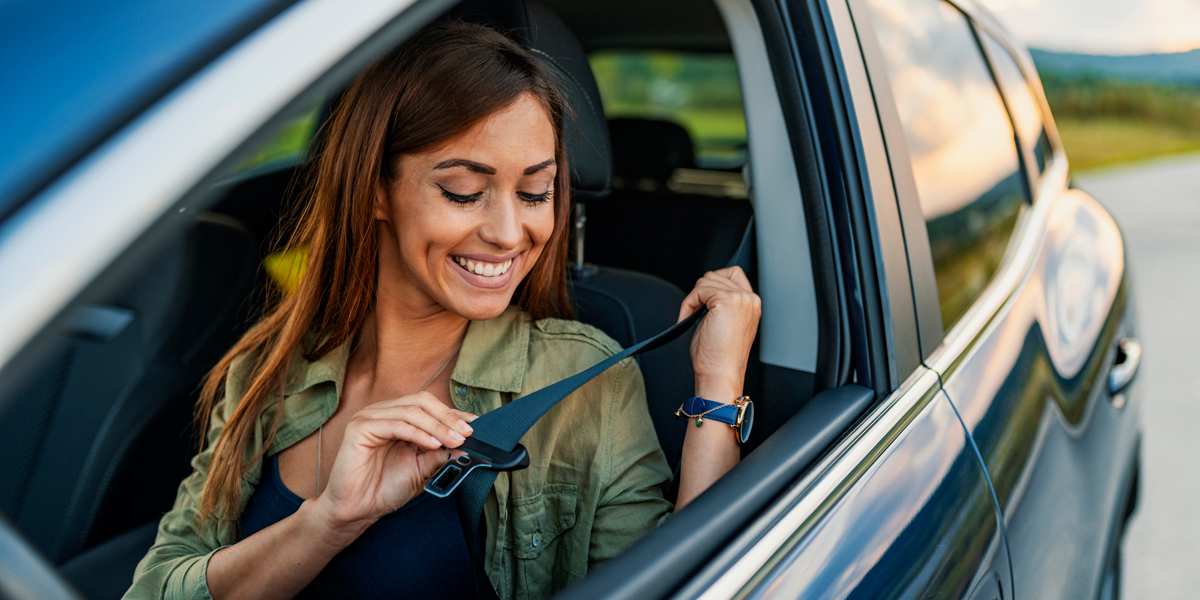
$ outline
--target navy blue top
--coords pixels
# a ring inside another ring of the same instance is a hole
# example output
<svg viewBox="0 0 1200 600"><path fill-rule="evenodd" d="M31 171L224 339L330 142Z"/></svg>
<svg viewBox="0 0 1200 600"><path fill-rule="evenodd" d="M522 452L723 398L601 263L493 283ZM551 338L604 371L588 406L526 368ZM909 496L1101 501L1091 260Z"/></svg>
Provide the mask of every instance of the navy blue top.
<svg viewBox="0 0 1200 600"><path fill-rule="evenodd" d="M423 492L400 509L381 518L334 558L296 598L475 598L474 575L452 497L440 499ZM264 461L262 481L250 498L241 518L241 540L296 512L303 500L284 485L279 474L277 454Z"/></svg>

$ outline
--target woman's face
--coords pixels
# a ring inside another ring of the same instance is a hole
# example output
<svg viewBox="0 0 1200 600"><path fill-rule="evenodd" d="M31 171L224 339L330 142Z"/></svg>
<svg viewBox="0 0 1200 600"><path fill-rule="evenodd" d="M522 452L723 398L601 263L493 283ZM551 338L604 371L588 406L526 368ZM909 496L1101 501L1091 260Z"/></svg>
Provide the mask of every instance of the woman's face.
<svg viewBox="0 0 1200 600"><path fill-rule="evenodd" d="M491 319L506 309L516 288L538 259L554 229L555 134L547 112L531 94L526 93L511 105L486 118L435 150L401 156L397 180L378 192L375 213L379 228L380 257L379 288L381 302L388 295L419 312L437 305L471 320Z"/></svg>

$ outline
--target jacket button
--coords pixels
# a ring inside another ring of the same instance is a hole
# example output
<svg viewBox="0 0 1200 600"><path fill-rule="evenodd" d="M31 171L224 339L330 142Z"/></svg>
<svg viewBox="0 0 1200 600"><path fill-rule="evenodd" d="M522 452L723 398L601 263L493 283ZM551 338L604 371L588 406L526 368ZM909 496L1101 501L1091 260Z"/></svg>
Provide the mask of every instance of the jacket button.
<svg viewBox="0 0 1200 600"><path fill-rule="evenodd" d="M461 385L457 385L455 389L455 393L459 396L465 396L467 391L465 386Z"/></svg>
<svg viewBox="0 0 1200 600"><path fill-rule="evenodd" d="M535 532L533 536L532 541L534 548L539 547L542 541L542 537L540 532Z"/></svg>

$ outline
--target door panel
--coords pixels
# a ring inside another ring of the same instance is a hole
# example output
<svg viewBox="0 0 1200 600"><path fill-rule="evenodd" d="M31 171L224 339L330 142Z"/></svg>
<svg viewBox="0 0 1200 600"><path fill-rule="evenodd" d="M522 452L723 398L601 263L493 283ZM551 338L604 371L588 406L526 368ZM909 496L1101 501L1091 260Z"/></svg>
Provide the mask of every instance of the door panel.
<svg viewBox="0 0 1200 600"><path fill-rule="evenodd" d="M1003 580L1009 592L1006 548L986 478L954 409L935 384L893 429L893 440L844 494L811 525L791 550L762 579L750 596L756 598L968 598L997 589Z"/></svg>
<svg viewBox="0 0 1200 600"><path fill-rule="evenodd" d="M932 356L931 367L943 374L944 387L978 446L992 482L1007 526L1017 598L1094 598L1106 560L1137 435L1134 396L1127 390L1128 400L1113 402L1106 381L1116 355L1117 340L1133 333L1123 321L1129 297L1121 235L1111 217L1088 195L1071 189L1033 212L1036 221L1046 223L1025 275L965 354ZM954 332L947 345L957 348ZM1027 235L1037 234L1031 223Z"/></svg>

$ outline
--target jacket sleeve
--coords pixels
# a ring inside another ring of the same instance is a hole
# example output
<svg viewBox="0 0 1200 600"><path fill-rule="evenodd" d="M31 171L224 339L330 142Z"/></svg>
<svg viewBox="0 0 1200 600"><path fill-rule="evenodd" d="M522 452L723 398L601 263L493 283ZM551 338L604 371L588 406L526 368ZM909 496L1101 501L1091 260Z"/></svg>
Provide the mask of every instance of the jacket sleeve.
<svg viewBox="0 0 1200 600"><path fill-rule="evenodd" d="M673 506L662 495L672 476L660 446L648 409L643 378L635 361L627 359L615 368L618 372L608 400L604 441L603 484L594 520L588 558L589 570L615 556L664 521L671 513Z"/></svg>
<svg viewBox="0 0 1200 600"><path fill-rule="evenodd" d="M231 366L225 396L215 409L207 432L205 449L192 459L193 472L180 484L173 508L161 518L155 542L136 568L132 585L125 595L126 599L211 599L206 578L208 561L216 551L236 542L237 530L233 523L199 525L196 518L200 497L212 455L212 448L222 431L236 403L232 398L241 398L240 381L241 361L236 361ZM248 498L254 487L243 478L243 498Z"/></svg>

